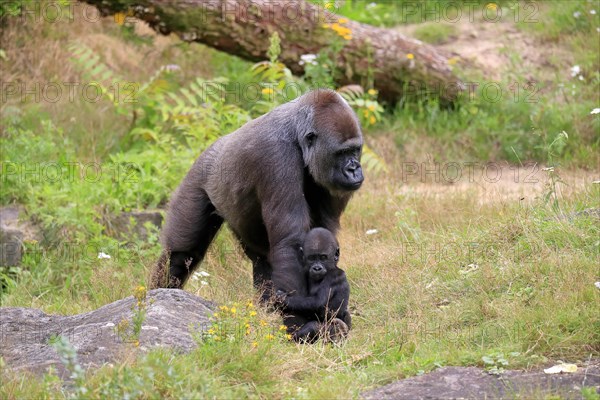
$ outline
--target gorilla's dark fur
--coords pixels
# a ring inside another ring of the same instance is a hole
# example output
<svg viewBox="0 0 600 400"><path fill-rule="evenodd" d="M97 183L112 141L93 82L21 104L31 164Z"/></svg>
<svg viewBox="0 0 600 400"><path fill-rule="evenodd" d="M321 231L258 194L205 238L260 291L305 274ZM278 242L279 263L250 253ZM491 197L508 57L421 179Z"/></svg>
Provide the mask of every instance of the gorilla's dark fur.
<svg viewBox="0 0 600 400"><path fill-rule="evenodd" d="M303 261L303 271L306 280L307 296L295 295L288 297L281 291L277 292L284 316L284 321L288 331L296 341L314 341L324 330L328 328L328 324L336 318L346 324L346 331L351 328L351 317L348 311L350 288L344 271L336 266L339 259L339 246L333 234L324 228L314 228L308 232L302 247Z"/></svg>
<svg viewBox="0 0 600 400"><path fill-rule="evenodd" d="M172 197L162 233L163 252L151 278L150 287L181 288L203 257L224 220L239 239L246 254L253 261L253 274L255 286L265 288L271 280L275 289L302 294L306 291L298 250L306 233L313 227L324 227L334 233L339 229L339 219L353 192L361 186L363 178L360 162L363 140L359 123L352 109L336 92L328 90L316 90L278 107L266 114L246 124L236 131L219 139L198 158Z"/></svg>

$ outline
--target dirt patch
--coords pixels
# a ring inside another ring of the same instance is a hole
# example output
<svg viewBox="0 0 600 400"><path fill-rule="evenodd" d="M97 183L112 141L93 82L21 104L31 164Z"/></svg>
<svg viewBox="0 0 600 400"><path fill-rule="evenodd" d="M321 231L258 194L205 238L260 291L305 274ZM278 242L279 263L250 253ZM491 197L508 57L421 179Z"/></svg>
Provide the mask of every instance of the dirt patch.
<svg viewBox="0 0 600 400"><path fill-rule="evenodd" d="M556 65L557 60L568 60L569 56L567 51L552 43L541 43L539 39L521 30L510 20L491 22L480 20L469 21L467 17L452 24L456 33L445 43L437 46L441 50L458 57L461 61L483 72L486 79L493 80L499 80L506 79L508 74L517 70L526 73L520 79L528 81L535 81L555 79L557 70ZM397 28L400 32L412 37L415 30L432 23L427 23L402 26ZM566 65L561 73L568 80L568 69Z"/></svg>
<svg viewBox="0 0 600 400"><path fill-rule="evenodd" d="M582 388L590 388L600 394L600 360L595 360L574 373L546 375L543 371L507 371L498 376L488 374L483 369L472 367L446 367L427 374L402 380L362 394L365 399L408 399L412 400L425 399L522 399L542 399L549 395L558 395L565 399L582 399Z"/></svg>
<svg viewBox="0 0 600 400"><path fill-rule="evenodd" d="M544 170L544 167L536 164L520 167L512 166L506 163L491 163L481 166L473 166L467 163L427 164L416 164L417 171L414 164L406 164L399 178L404 184L399 186L397 193L401 195L434 198L462 195L476 198L478 204L513 202L531 203L537 201L549 191L549 171ZM560 176L562 182L555 187L558 198L593 187L599 179L598 173L583 171L561 171Z"/></svg>

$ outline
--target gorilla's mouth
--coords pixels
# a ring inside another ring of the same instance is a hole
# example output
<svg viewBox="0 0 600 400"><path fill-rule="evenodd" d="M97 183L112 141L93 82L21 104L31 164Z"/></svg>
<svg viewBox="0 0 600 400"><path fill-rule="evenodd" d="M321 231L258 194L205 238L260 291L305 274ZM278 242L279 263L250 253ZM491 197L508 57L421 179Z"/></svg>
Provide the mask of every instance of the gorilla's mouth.
<svg viewBox="0 0 600 400"><path fill-rule="evenodd" d="M364 180L364 178L361 172L357 172L359 173L349 174L345 173L345 178L342 183L342 188L349 191L358 190L361 186Z"/></svg>
<svg viewBox="0 0 600 400"><path fill-rule="evenodd" d="M363 180L363 179L353 182L349 182L345 185L347 190L357 190L362 186Z"/></svg>

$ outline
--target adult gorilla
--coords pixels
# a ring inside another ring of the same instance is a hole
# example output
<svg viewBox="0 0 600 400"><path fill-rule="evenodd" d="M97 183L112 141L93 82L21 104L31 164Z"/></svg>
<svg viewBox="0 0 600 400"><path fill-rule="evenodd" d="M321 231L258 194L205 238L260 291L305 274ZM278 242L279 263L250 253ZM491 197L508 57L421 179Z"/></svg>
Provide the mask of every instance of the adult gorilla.
<svg viewBox="0 0 600 400"><path fill-rule="evenodd" d="M360 187L364 179L360 163L363 140L359 123L353 111L340 95L330 90L316 90L299 97L246 124L236 131L219 139L198 158L172 197L162 233L163 252L152 275L151 287L181 288L204 255L224 219L240 241L245 252L252 261L254 283L257 288L270 289L270 280L277 291L306 293L299 252L305 234L313 227L323 227L334 233L339 229L339 219L353 192Z"/></svg>

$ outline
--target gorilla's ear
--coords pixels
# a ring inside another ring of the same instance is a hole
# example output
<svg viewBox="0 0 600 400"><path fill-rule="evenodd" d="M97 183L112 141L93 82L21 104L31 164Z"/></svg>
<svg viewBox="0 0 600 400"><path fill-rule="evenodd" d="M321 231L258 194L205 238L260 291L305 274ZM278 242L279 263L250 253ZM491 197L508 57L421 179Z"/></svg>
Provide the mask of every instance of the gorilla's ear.
<svg viewBox="0 0 600 400"><path fill-rule="evenodd" d="M335 252L334 259L336 263L339 261L340 253L340 248L338 247Z"/></svg>
<svg viewBox="0 0 600 400"><path fill-rule="evenodd" d="M317 140L317 133L311 130L300 136L299 143L300 147L302 151L302 155L304 163L304 167L308 167L313 152L315 147L315 144Z"/></svg>
<svg viewBox="0 0 600 400"><path fill-rule="evenodd" d="M312 106L305 106L300 108L294 117L298 143L301 150L304 164L304 168L308 166L312 156L317 138L316 130L313 125L313 119L314 111Z"/></svg>

